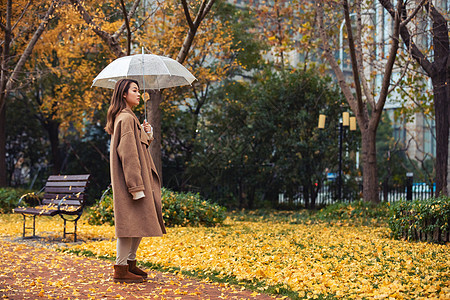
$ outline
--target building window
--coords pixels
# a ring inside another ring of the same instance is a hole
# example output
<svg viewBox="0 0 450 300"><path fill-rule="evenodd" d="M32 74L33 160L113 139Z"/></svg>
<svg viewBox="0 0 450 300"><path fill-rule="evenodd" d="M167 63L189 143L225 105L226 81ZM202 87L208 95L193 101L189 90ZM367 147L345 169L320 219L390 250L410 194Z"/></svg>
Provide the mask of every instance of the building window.
<svg viewBox="0 0 450 300"><path fill-rule="evenodd" d="M424 149L422 150L426 153L429 153L430 155L435 156L436 154L436 145L435 136L436 130L435 121L433 120L426 120L424 115L423 132L423 145Z"/></svg>

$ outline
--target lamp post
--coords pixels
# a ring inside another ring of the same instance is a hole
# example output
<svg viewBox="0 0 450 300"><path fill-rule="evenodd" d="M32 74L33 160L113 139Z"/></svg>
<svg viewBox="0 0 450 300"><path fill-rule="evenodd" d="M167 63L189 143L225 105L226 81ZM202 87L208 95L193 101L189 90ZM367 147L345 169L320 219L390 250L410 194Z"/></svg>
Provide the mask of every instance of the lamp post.
<svg viewBox="0 0 450 300"><path fill-rule="evenodd" d="M342 163L343 141L344 127L349 127L350 131L356 131L356 117L352 116L351 118L348 112L343 112L342 116L339 120L339 127L338 125L339 132L338 149L339 147L338 158L338 187L337 196L339 200L341 200L342 194ZM319 120L318 129L324 129L325 127L326 116L323 114L319 114Z"/></svg>

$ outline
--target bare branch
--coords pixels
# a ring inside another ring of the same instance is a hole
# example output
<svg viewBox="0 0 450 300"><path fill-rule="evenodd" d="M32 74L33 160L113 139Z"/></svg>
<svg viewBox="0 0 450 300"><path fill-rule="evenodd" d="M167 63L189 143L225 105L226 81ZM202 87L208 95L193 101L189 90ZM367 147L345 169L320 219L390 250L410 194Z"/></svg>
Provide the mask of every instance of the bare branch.
<svg viewBox="0 0 450 300"><path fill-rule="evenodd" d="M135 0L130 10L127 15L128 16L128 20L130 20L135 13L138 6L139 6L140 2L140 0ZM121 26L112 36L115 39L117 39L123 32L126 28L126 23L124 22Z"/></svg>
<svg viewBox="0 0 450 300"><path fill-rule="evenodd" d="M356 53L351 23L349 8L348 1L344 0L343 3L344 13L347 31L348 37L348 42L350 50L350 55L352 64L352 68L354 79L356 94L357 107L357 111L363 111L363 107L361 85L359 76L358 65L356 57Z"/></svg>
<svg viewBox="0 0 450 300"><path fill-rule="evenodd" d="M26 61L31 54L34 47L37 42L42 34L55 10L56 5L60 3L61 0L53 0L50 5L48 9L46 14L42 20L39 26L35 32L33 36L16 65L6 85L6 91L10 91L12 88L15 81L16 81L19 74Z"/></svg>
<svg viewBox="0 0 450 300"><path fill-rule="evenodd" d="M194 30L194 26L189 10L186 0L182 0L181 2L183 7L186 19L186 20L188 23L190 29L193 30Z"/></svg>
<svg viewBox="0 0 450 300"><path fill-rule="evenodd" d="M208 4L206 6L203 10L203 12L201 17L202 21L210 11L215 1L216 0L209 0Z"/></svg>
<svg viewBox="0 0 450 300"><path fill-rule="evenodd" d="M23 9L21 14L14 25L12 26L11 31L13 31L18 24L25 14L29 6L31 5L32 1L33 0L31 0L25 5L24 9Z"/></svg>
<svg viewBox="0 0 450 300"><path fill-rule="evenodd" d="M426 2L430 0L422 0L421 3L419 3L413 13L406 19L400 23L400 27L404 27L410 22L412 18L414 18L423 6L425 3Z"/></svg>
<svg viewBox="0 0 450 300"><path fill-rule="evenodd" d="M121 6L122 11L125 22L126 27L127 31L127 55L130 55L131 49L131 31L129 22L129 18L127 13L125 5L123 0L120 0Z"/></svg>
<svg viewBox="0 0 450 300"><path fill-rule="evenodd" d="M317 19L319 27L319 35L321 39L324 50L324 54L332 69L337 78L339 85L352 110L357 116L359 120L357 121L362 122L363 120L363 111L358 111L357 101L354 96L350 88L345 79L345 77L334 56L329 44L328 45L329 37L325 32L324 23L324 14L322 1L318 1L317 6Z"/></svg>
<svg viewBox="0 0 450 300"><path fill-rule="evenodd" d="M406 66L404 66L401 74L399 77L399 78L396 83L390 85L392 86L387 93L388 95L395 90L395 88L399 87L400 85L400 83L403 78L408 70L408 67L410 63L410 62L408 59Z"/></svg>
<svg viewBox="0 0 450 300"><path fill-rule="evenodd" d="M193 28L190 24L189 30L186 36L182 46L176 60L180 63L183 63L186 58L188 53L190 49L196 33L201 22L206 16L210 10L215 1L216 0L203 0L201 6L193 23ZM189 13L185 18L190 18ZM182 0L182 4L186 2L186 0ZM186 9L185 12L186 15Z"/></svg>
<svg viewBox="0 0 450 300"><path fill-rule="evenodd" d="M382 84L380 95L375 109L376 117L372 119L372 121L378 123L382 111L387 98L392 72L396 57L399 46L400 26L401 21L400 12L403 6L403 0L398 0L397 4L397 8L394 19L394 32L392 38L392 43L387 61L385 67L384 75L383 79Z"/></svg>
<svg viewBox="0 0 450 300"><path fill-rule="evenodd" d="M413 40L406 26L400 28L400 33L403 40L412 57L417 61L428 74L433 74L433 66L429 60L425 56L416 45ZM395 18L395 9L390 0L379 0L380 4L388 11L392 18Z"/></svg>
<svg viewBox="0 0 450 300"><path fill-rule="evenodd" d="M375 107L375 101L367 82L364 73L364 66L362 40L362 34L361 11L361 6L359 1L357 4L357 25L356 46L357 44L356 51L356 56L359 67L359 75L361 79L362 89L363 87L364 94L367 100L367 102L372 109Z"/></svg>

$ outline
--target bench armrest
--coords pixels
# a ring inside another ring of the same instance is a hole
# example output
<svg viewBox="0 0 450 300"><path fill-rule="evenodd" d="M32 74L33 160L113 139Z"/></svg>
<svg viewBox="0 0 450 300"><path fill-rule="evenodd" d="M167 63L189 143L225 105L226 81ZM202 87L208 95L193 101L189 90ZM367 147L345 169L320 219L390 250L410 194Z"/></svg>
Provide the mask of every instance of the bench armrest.
<svg viewBox="0 0 450 300"><path fill-rule="evenodd" d="M20 205L24 199L25 199L29 196L33 196L34 199L37 199L39 205L43 205L42 204L41 200L36 192L30 192L32 193L27 193L22 195L20 198L18 203L17 206L21 206Z"/></svg>

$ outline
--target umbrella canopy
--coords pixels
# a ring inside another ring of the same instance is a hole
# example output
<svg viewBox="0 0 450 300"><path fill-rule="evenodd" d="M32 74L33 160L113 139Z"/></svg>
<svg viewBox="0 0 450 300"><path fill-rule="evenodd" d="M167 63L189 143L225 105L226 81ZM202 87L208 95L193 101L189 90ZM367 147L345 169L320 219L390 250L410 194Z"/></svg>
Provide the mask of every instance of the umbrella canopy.
<svg viewBox="0 0 450 300"><path fill-rule="evenodd" d="M137 80L141 89L161 89L191 84L196 78L181 64L171 58L150 54L137 54L118 58L112 62L99 73L93 81L92 86L114 89L115 84L118 80L126 78Z"/></svg>

